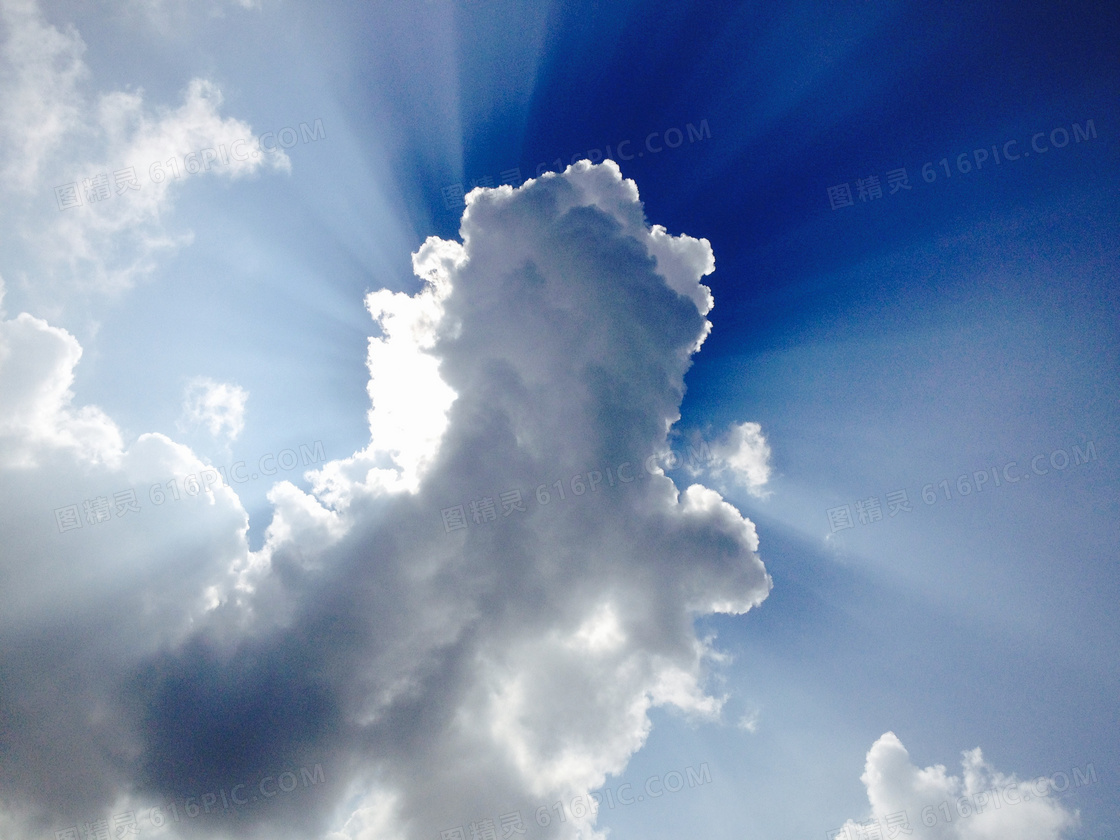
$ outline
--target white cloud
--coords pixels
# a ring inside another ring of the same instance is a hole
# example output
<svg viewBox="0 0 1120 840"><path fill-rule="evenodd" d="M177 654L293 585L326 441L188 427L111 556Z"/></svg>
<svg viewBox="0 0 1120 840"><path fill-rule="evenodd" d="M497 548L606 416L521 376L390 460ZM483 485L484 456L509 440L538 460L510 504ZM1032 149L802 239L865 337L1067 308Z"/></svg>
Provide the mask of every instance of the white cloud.
<svg viewBox="0 0 1120 840"><path fill-rule="evenodd" d="M82 349L72 335L24 312L8 320L0 313L0 533L6 535L0 554L0 669L5 675L0 691L0 800L10 805L0 817L5 836L29 836L33 826L45 832L63 814L89 814L123 797L119 760L137 748L133 725L120 707L122 686L127 685L139 661L187 637L235 580L228 569L245 562L247 517L233 491L215 483L192 496L185 490L173 501L169 485L206 468L188 449L159 434L144 434L126 447L115 423L96 406L74 406L71 386Z"/></svg>
<svg viewBox="0 0 1120 840"><path fill-rule="evenodd" d="M1069 811L1052 795L1052 790L1044 778L1022 781L1014 774L1002 774L984 760L979 747L962 753L962 776L949 775L943 765L920 768L911 763L908 752L893 732L887 732L876 741L867 755L865 771L861 777L872 807L870 819L879 823L883 832L904 813L915 840L1063 840L1079 825L1078 813ZM856 822L849 819L839 837L843 840L865 836Z"/></svg>
<svg viewBox="0 0 1120 840"><path fill-rule="evenodd" d="M450 276L462 263L465 254L460 244L431 238L413 256L414 272L426 281L423 289L415 296L381 290L366 295L365 304L382 334L369 339L367 363L371 375L367 388L372 404L368 415L372 443L351 458L325 465L315 480L316 493L328 504L347 506L357 488L370 492L416 491L436 452L447 425L447 414L456 394L440 376L437 357L431 352L437 338L445 300L451 289Z"/></svg>
<svg viewBox="0 0 1120 840"><path fill-rule="evenodd" d="M3 215L9 272L31 291L27 277L36 277L35 290L46 303L57 296L57 288L75 286L103 291L121 291L152 271L160 255L191 242L190 231L170 232L164 225L176 192L203 177L241 178L265 167L290 171L290 161L282 149L259 150L247 122L219 115L223 97L216 85L202 78L189 80L178 108L146 105L140 88L89 95L83 90L91 75L82 58L86 46L73 26L63 31L45 22L33 0L0 0L7 37L0 48L0 170L4 175ZM54 188L74 184L82 205L61 208ZM127 188L128 178L115 173L134 170L137 188ZM103 195L98 199L96 180L104 176ZM200 154L205 148L214 152L203 162Z"/></svg>
<svg viewBox="0 0 1120 840"><path fill-rule="evenodd" d="M765 599L772 584L759 558L755 527L715 491L695 484L680 491L668 477L641 469L646 456L664 451L684 393L684 375L707 330L708 297L698 280L715 264L703 240L671 241L646 225L636 188L613 164L583 165L523 185L471 193L459 244L430 239L413 258L425 287L415 295L376 293L366 301L383 334L370 340L370 446L311 475L312 493L281 482L269 494L275 510L262 550L249 554L232 518L222 541L204 529L188 552L172 547L180 533L163 540L175 558L202 560L189 577L157 593L199 606L189 638L132 650L131 666L81 677L123 701L104 712L120 737L115 769L94 793L77 794L78 778L62 774L46 798L29 783L17 789L58 823L128 802L136 807L252 781L278 769L322 764L327 782L307 795L283 797L190 826L204 835L343 840L438 837L445 829L589 792L620 772L648 735L655 705L716 721L725 700L706 691L708 669L721 655L692 626L698 615L745 612ZM60 759L68 722L92 713L93 689L63 704L55 720L32 719L41 740L44 772ZM441 509L487 499L494 503L493 519L446 532ZM630 461L634 476L576 494L572 478ZM556 838L601 837L590 816L559 825ZM88 493L84 479L53 477L70 495ZM147 445L190 456L165 439L146 435ZM553 488L546 505L535 490ZM17 786L2 779L0 795Z"/></svg>
<svg viewBox="0 0 1120 840"><path fill-rule="evenodd" d="M206 377L194 377L186 385L180 424L183 429L202 425L214 439L224 436L230 441L235 440L244 428L244 413L249 393L239 386L229 383L220 383Z"/></svg>
<svg viewBox="0 0 1120 840"><path fill-rule="evenodd" d="M8 36L0 48L0 173L7 187L29 191L37 182L45 158L59 149L64 137L81 126L79 85L89 74L82 58L85 47L74 28L62 32L42 21L35 0L1 0L0 13Z"/></svg>
<svg viewBox="0 0 1120 840"><path fill-rule="evenodd" d="M81 346L70 334L26 313L21 313L16 319L0 321L0 466L27 467L37 464L41 450L71 450L90 463L120 464L121 438L115 426L96 406L86 406L77 410L71 409L73 370L82 354ZM4 286L0 280L0 305L4 297Z"/></svg>
<svg viewBox="0 0 1120 840"><path fill-rule="evenodd" d="M723 702L702 690L703 665L713 651L692 632L691 617L712 612L742 613L765 597L771 583L758 559L755 528L715 492L695 485L680 493L665 476L648 476L634 488L603 490L593 506L557 499L542 507L531 495L537 485L665 449L667 430L677 418L689 356L707 334L707 297L697 280L714 265L706 244L672 248L644 223L635 187L612 164L580 166L521 188L472 192L464 218L462 245L430 239L413 259L426 288L414 296L377 293L367 302L385 335L370 342L371 448L312 476L316 495L335 507L348 535L309 539L294 526L275 532L262 553L270 559L253 577L255 615L284 603L272 621L285 624L302 595L277 591L276 564L313 564L374 597L336 603L330 611L366 615L384 629L375 646L361 645L364 674L351 716L373 731L397 732L413 709L440 707L439 724L393 759L378 761L380 782L347 827L338 827L350 837L429 836L520 803L584 794L621 770L649 733L648 709L659 704L715 720ZM439 507L520 486L527 510L449 535L440 526ZM657 250L678 255L673 283L650 270L648 260ZM590 836L590 821L561 828L565 836ZM381 545L377 568L357 561L372 545Z"/></svg>
<svg viewBox="0 0 1120 840"><path fill-rule="evenodd" d="M756 709L744 714L737 723L737 727L752 734L757 733L760 719L760 712Z"/></svg>
<svg viewBox="0 0 1120 840"><path fill-rule="evenodd" d="M732 424L728 431L710 446L711 460L707 467L711 475L717 478L727 477L734 483L744 487L753 495L762 497L769 494L761 488L769 481L771 473L770 461L771 450L762 432L761 425L752 421L738 424Z"/></svg>
<svg viewBox="0 0 1120 840"><path fill-rule="evenodd" d="M154 115L145 107L141 93L114 92L101 96L98 104L97 137L103 150L97 158L70 158L66 169L56 168L64 182L75 182L81 187L84 179L105 174L113 188L109 198L60 211L55 204L41 234L26 229L28 239L37 244L38 253L48 253L48 243L66 242L67 246L48 263L57 272L65 269L64 277L88 277L97 288L112 291L126 288L153 269L159 254L190 243L191 232L167 233L161 218L171 209L174 193L199 177L222 176L234 179L256 172L266 163L276 169L290 170L290 160L281 149L258 151L250 125L237 119L218 115L223 98L219 89L207 80L193 79L187 87L179 108L158 110ZM134 170L139 187L117 194L116 172ZM200 153L205 149L212 153L204 169Z"/></svg>

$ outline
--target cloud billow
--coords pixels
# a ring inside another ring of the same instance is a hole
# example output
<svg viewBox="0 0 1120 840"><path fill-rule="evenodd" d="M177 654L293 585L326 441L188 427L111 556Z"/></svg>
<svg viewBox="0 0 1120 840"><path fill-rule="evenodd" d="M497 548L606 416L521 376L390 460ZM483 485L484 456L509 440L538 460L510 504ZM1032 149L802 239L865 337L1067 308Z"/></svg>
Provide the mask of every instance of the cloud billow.
<svg viewBox="0 0 1120 840"><path fill-rule="evenodd" d="M865 837L894 837L903 832L916 840L990 840L994 838L1020 838L1024 840L1062 840L1079 827L1080 816L1055 797L1049 797L1048 778L1021 780L1014 774L1001 773L985 760L979 747L962 753L962 775L950 775L942 764L921 768L913 764L906 748L893 732L886 732L874 743L867 754L863 781L871 807L870 819L859 822L849 820L826 836L840 840L861 840ZM1069 775L1060 771L1054 775L1054 790L1060 791L1069 786ZM1095 771L1089 764L1087 780L1096 781ZM1076 768L1073 775L1078 784L1082 781ZM1058 776L1064 777L1064 788L1057 785Z"/></svg>
<svg viewBox="0 0 1120 840"><path fill-rule="evenodd" d="M366 301L382 333L369 340L371 445L310 475L310 494L282 481L269 493L275 512L261 551L243 553L212 580L213 602L187 632L155 651L139 644L128 675L113 686L111 709L130 747L120 759L116 795L101 794L104 810L123 800L141 805L219 789L302 766L323 765L325 784L172 828L183 836L321 837L336 840L439 837L442 830L534 802L572 799L620 772L650 732L649 709L669 705L690 716L716 719L723 703L704 689L711 642L698 639L692 621L703 614L744 612L764 601L772 584L759 557L755 527L714 491L696 484L680 491L666 475L645 473L626 492L588 494L559 505L533 505L498 528L445 532L439 514L447 499L463 498L666 450L684 393L683 377L707 333L711 295L699 280L715 267L709 244L646 224L636 188L613 163L581 164L521 186L472 191L462 222L462 244L430 238L413 257L424 287L414 295L375 292ZM589 816L549 830L557 837L599 837Z"/></svg>

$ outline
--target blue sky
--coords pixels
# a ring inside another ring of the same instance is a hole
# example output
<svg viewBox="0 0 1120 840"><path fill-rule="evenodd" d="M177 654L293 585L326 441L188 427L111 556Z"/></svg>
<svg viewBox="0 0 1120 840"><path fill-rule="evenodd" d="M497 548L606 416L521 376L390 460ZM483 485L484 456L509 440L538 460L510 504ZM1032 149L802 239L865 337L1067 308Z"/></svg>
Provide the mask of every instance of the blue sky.
<svg viewBox="0 0 1120 840"><path fill-rule="evenodd" d="M0 834L40 838L131 812L150 836L416 837L431 840L520 808L532 837L715 837L897 837L903 811L916 837L1087 840L1120 835L1117 718L1120 379L1117 11L1095 4L920 8L882 1L816 5L460 2L342 3L311 9L276 0L124 0L113 6L2 0L0 444L4 540L0 605ZM153 825L153 806L321 762L326 786L183 827ZM544 507L533 489L667 451L666 423L678 440L711 446L707 463L608 487ZM711 781L545 828L532 821L538 807L704 765ZM1098 780L965 817L958 800L1077 770ZM468 503L521 487L529 511L475 523ZM140 510L97 517L84 503L134 487ZM240 141L253 155L189 175L204 150ZM116 173L132 166L140 186L117 194ZM191 494L184 477L209 470L206 490ZM446 510L462 504L465 527L449 530ZM105 172L108 198L88 193Z"/></svg>

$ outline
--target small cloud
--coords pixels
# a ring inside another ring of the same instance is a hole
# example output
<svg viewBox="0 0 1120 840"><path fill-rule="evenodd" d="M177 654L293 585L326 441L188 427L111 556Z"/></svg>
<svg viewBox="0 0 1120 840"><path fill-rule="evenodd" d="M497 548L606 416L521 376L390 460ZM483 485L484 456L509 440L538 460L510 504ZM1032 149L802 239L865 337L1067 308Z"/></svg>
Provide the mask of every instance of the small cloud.
<svg viewBox="0 0 1120 840"><path fill-rule="evenodd" d="M754 710L741 717L737 724L737 728L753 734L757 733L760 716L759 710Z"/></svg>
<svg viewBox="0 0 1120 840"><path fill-rule="evenodd" d="M244 415L248 392L239 386L228 383L220 383L204 377L196 377L188 383L185 392L182 415L179 424L181 430L196 426L204 426L212 437L218 438L224 435L231 441L237 439L244 427Z"/></svg>
<svg viewBox="0 0 1120 840"><path fill-rule="evenodd" d="M760 423L746 422L739 424L733 424L725 434L710 447L712 458L711 474L717 478L727 474L732 482L743 486L754 496L763 498L770 493L761 489L768 482L771 473L770 460L771 450L763 434Z"/></svg>

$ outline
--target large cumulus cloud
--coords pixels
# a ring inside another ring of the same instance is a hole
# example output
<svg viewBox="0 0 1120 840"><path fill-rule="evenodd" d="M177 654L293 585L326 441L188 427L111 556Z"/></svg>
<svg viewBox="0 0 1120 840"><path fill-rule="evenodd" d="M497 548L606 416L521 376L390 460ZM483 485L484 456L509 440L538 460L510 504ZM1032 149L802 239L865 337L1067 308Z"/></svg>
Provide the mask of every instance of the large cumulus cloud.
<svg viewBox="0 0 1120 840"><path fill-rule="evenodd" d="M697 484L680 490L664 473L642 469L646 457L664 452L684 394L684 375L710 328L711 295L700 279L715 267L709 243L647 225L636 187L610 162L595 167L585 162L514 189L477 190L469 196L458 243L430 238L413 257L422 286L414 295L377 292L366 299L380 333L370 340L370 446L311 475L312 493L281 482L269 494L275 511L262 550L205 557L201 579L180 584L180 613L205 593L188 630L136 644L128 674L99 680L108 695L100 708L127 747L112 753L113 779L80 800L87 810L135 807L231 787L284 769L322 765L325 781L315 788L163 827L170 835L430 839L451 827L594 789L620 770L648 736L652 706L671 706L690 716L718 717L722 701L704 690L710 647L693 630L697 615L744 612L763 601L770 588L753 525L714 491ZM18 791L52 819L71 818L77 779L48 798L25 786ZM448 530L443 510L490 498L497 512ZM593 816L559 825L555 837L596 837ZM600 473L595 491L573 492L572 478ZM504 511L498 499L520 490L520 505ZM625 484L613 470L628 461L634 468ZM69 711L91 714L80 700Z"/></svg>

